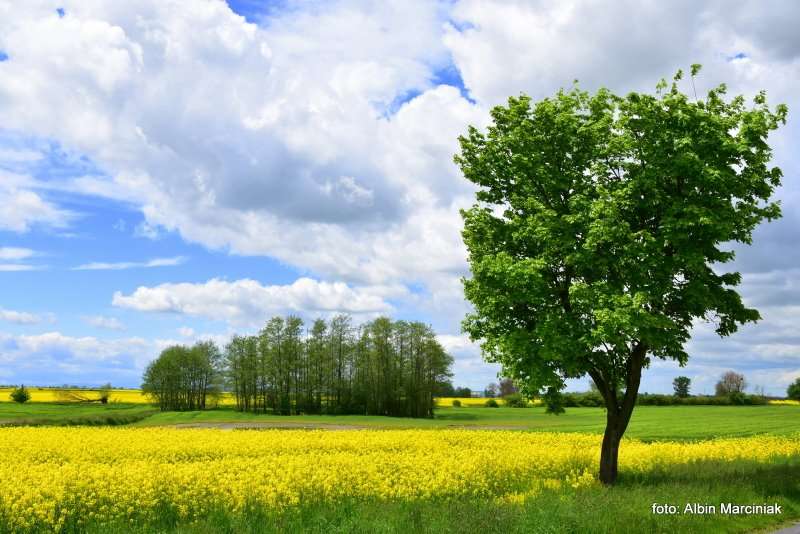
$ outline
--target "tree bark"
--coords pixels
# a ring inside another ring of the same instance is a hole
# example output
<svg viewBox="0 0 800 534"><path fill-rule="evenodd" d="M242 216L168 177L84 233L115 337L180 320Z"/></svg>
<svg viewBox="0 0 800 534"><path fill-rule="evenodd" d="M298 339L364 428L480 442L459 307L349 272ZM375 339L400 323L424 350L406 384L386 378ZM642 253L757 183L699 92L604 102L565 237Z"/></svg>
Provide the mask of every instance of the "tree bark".
<svg viewBox="0 0 800 534"><path fill-rule="evenodd" d="M611 410L607 411L607 423L602 444L600 461L599 478L602 483L608 485L615 483L618 471L618 464L619 446L622 435L620 432L620 420L621 418L619 414L612 414Z"/></svg>
<svg viewBox="0 0 800 534"><path fill-rule="evenodd" d="M642 369L646 359L647 347L642 343L636 343L633 348L626 364L625 391L622 400L618 398L617 389L613 382L605 380L602 372L598 370L590 373L606 403L607 419L601 450L599 479L603 484L610 485L616 482L618 471L618 460L620 443L629 423L636 401L641 378Z"/></svg>

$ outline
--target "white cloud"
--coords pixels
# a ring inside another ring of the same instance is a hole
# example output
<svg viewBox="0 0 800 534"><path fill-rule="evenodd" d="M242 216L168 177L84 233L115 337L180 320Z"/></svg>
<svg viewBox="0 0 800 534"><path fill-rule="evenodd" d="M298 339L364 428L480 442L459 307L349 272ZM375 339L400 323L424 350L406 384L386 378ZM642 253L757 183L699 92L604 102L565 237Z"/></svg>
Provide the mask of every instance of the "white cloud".
<svg viewBox="0 0 800 534"><path fill-rule="evenodd" d="M43 319L39 316L31 313L4 309L0 308L0 320L26 325L39 323Z"/></svg>
<svg viewBox="0 0 800 534"><path fill-rule="evenodd" d="M82 2L69 7L67 17L60 19L43 6L20 11L6 30L10 59L2 67L9 74L0 85L9 105L0 105L0 115L10 126L55 139L84 152L113 174L113 182L96 177L75 178L70 190L136 203L147 217L140 235L153 236L158 227L175 230L189 240L243 254L269 255L327 277L382 284L424 278L428 269L455 264L463 268L463 249L450 243L458 240L458 214L454 211L453 192L466 190L449 158L456 147L455 136L470 122L483 116L454 89L432 87L436 69L447 66L448 55L440 36L446 14L434 3L402 1L372 6L331 3L307 13L292 10L264 30L245 23L221 2L206 2L200 9L154 1L139 4L136 10L117 4ZM389 119L383 115L408 90L426 91ZM450 238L429 240L443 219ZM50 98L50 83L63 88L56 103ZM236 98L220 98L220 86ZM425 128L415 124L414 116L425 121Z"/></svg>
<svg viewBox="0 0 800 534"><path fill-rule="evenodd" d="M114 317L109 317L98 315L91 316L84 316L83 319L86 323L98 328L113 330L125 330L125 325L118 319Z"/></svg>
<svg viewBox="0 0 800 534"><path fill-rule="evenodd" d="M110 381L114 384L134 385L140 383L142 372L147 363L157 355L157 348L155 344L138 337L105 340L89 336L73 337L56 331L33 335L12 335L0 332L0 363L6 371L5 375L16 382L48 385L68 383L90 385L95 385Z"/></svg>
<svg viewBox="0 0 800 534"><path fill-rule="evenodd" d="M0 263L0 272L11 272L32 271L45 269L45 266L31 265L27 264L7 263Z"/></svg>
<svg viewBox="0 0 800 534"><path fill-rule="evenodd" d="M73 270L123 270L137 268L148 268L170 266L176 266L185 262L186 258L181 256L169 258L158 258L142 262L118 262L114 263L100 262L94 262L74 267Z"/></svg>
<svg viewBox="0 0 800 534"><path fill-rule="evenodd" d="M131 295L125 295L120 292L114 294L112 302L114 306L148 312L171 312L215 319L224 319L236 324L259 324L271 314L289 312L313 314L320 313L346 312L356 314L375 314L388 312L393 308L380 297L372 294L366 288L352 288L341 282L333 283L321 282L307 278L301 278L289 285L277 285L265 286L254 280L246 279L230 282L218 279L212 279L202 284L184 283L173 284L169 283L151 287L139 287Z"/></svg>
<svg viewBox="0 0 800 534"><path fill-rule="evenodd" d="M7 172L0 170L0 225L0 229L20 233L28 232L33 225L41 225L46 227L63 228L74 218L75 214L60 208L44 198L40 194L33 190L38 185L36 181L26 176Z"/></svg>
<svg viewBox="0 0 800 534"><path fill-rule="evenodd" d="M473 189L459 174L451 159L466 125L486 126L489 107L523 91L541 99L578 78L586 89L606 85L617 91L652 90L657 79L697 61L705 65L696 82L698 93L726 80L732 93L767 89L772 102L787 101L791 110L800 108L795 84L800 72L800 46L794 26L797 5L786 1L767 11L742 3L614 4L470 0L443 3L404 1L372 3L341 1L302 5L265 19L263 28L248 24L219 1L188 3L145 0L134 3L88 0L71 2L63 19L44 1L11 4L0 0L0 44L10 60L0 63L0 121L6 128L59 143L92 159L109 177L86 176L43 184L21 174L0 175L0 229L23 232L35 225L65 226L72 216L45 195L47 189L94 195L136 206L146 218L134 233L155 239L162 230L174 231L188 241L236 254L271 256L324 280L342 280L349 290L379 299L397 298L431 314L444 331L455 332L466 308L457 278L467 272L458 209L472 203ZM777 271L782 280L745 278L747 297L762 307L794 297L800 248L796 248L800 186L788 177L780 192L786 218L757 231L753 248L740 250L736 266L749 273ZM120 300L136 307L163 298L179 311L211 317L213 309L191 303L180 293L212 302L200 289L210 282L142 288ZM795 149L800 130L790 114L790 124L774 138L776 160L790 178L800 171ZM437 76L452 60L475 104L462 97L456 88L438 85ZM265 312L266 303L244 313L242 303L233 297L220 303L226 317L237 319ZM707 340L698 332L698 347L723 356L733 340ZM292 290L278 289L277 307L293 310ZM82 268L127 268L147 266L138 262L86 264ZM769 349L780 359L799 341L785 340ZM7 160L34 161L36 155L15 149ZM32 269L20 259L11 259L0 270ZM772 361L761 340L746 350ZM780 335L765 320L754 331ZM216 280L234 292L249 293L242 286ZM398 107L403 95L418 93L415 98ZM779 314L768 311L769 323L779 322ZM728 60L743 51L744 60Z"/></svg>
<svg viewBox="0 0 800 534"><path fill-rule="evenodd" d="M114 358L125 352L139 352L147 346L147 342L140 338L133 338L110 340L102 340L89 336L79 337L67 336L57 332L48 332L43 334L31 335L10 336L6 334L0 334L0 339L4 341L13 339L18 347L16 351L10 351L12 361L16 352L21 354L66 351L72 354L75 359L86 360L98 360Z"/></svg>
<svg viewBox="0 0 800 534"><path fill-rule="evenodd" d="M17 263L20 261L28 260L39 255L37 252L31 249L18 247L0 247L0 272L15 272L39 270L44 269L46 266L38 265L34 265L26 263ZM3 263L5 262L14 262L12 263Z"/></svg>
<svg viewBox="0 0 800 534"><path fill-rule="evenodd" d="M40 152L34 150L0 147L0 162L5 163L28 163L40 160L42 156Z"/></svg>
<svg viewBox="0 0 800 534"><path fill-rule="evenodd" d="M158 239L162 235L159 231L157 226L151 224L146 221L143 221L134 228L134 236L139 237L146 238L152 240Z"/></svg>
<svg viewBox="0 0 800 534"><path fill-rule="evenodd" d="M27 259L36 255L35 251L27 248L11 247L0 247L0 260L23 260Z"/></svg>

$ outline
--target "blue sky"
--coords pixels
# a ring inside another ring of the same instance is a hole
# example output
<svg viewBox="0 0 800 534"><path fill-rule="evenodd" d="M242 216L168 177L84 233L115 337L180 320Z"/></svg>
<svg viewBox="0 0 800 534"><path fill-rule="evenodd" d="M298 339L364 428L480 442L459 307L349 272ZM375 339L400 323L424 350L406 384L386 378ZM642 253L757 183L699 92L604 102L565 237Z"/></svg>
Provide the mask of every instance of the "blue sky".
<svg viewBox="0 0 800 534"><path fill-rule="evenodd" d="M486 126L491 107L522 91L540 99L577 79L589 90L605 84L615 91L651 90L658 79L697 61L705 64L697 92L725 80L733 92L752 94L764 87L773 102L795 103L800 45L788 20L741 5L736 10L709 3L700 14L689 4L670 9L517 2L459 1L425 2L198 1L194 3L42 1L13 5L0 1L0 64L0 383L139 385L142 368L168 344L210 338L223 345L233 332L254 332L270 315L296 313L308 319L347 311L359 322L384 314L431 323L455 359L455 383L478 389L495 380L498 367L483 362L478 349L458 329L467 309L459 279L467 273L458 209L470 205L475 192L451 162L466 125ZM774 139L775 159L787 177L779 194L787 216L757 232L754 246L740 249L735 267L744 273L743 295L761 308L765 321L723 341L699 324L688 348L693 360L685 370L659 361L644 374L643 391L668 391L676 373L693 377L698 392L708 391L727 368L746 373L751 384L778 395L800 371L800 340L795 331L800 312L798 225L797 128L791 116L789 125Z"/></svg>

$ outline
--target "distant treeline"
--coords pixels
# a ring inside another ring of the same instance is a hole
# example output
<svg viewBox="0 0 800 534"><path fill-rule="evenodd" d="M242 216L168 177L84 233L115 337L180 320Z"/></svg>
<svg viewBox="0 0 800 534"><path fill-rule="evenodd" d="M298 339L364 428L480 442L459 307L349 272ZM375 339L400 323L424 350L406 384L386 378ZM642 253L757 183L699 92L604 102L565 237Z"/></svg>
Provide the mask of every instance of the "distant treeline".
<svg viewBox="0 0 800 534"><path fill-rule="evenodd" d="M637 398L637 405L661 406L674 405L761 405L769 403L769 398L765 396L737 392L722 396L713 396L703 395L680 397L675 395L640 393ZM562 406L567 407L605 407L604 401L598 392L591 391L580 393L571 392L562 394Z"/></svg>
<svg viewBox="0 0 800 534"><path fill-rule="evenodd" d="M317 319L307 331L301 318L294 316L271 318L257 335L233 337L222 352L211 342L199 343L192 347L177 346L166 349L146 370L142 389L157 400L162 410L187 410L204 408L208 398L225 388L233 392L238 410L284 414L315 413L385 415L429 418L433 414L434 398L443 387L447 387L452 359L437 341L431 328L419 322L396 321L383 317L355 328L348 315L339 315L328 321Z"/></svg>

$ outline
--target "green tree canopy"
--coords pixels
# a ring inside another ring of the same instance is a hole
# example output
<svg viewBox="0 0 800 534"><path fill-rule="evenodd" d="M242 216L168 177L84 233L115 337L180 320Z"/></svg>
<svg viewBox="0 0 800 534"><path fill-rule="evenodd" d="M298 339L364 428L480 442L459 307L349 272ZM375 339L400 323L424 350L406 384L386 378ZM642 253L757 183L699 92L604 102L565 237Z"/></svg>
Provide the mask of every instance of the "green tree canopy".
<svg viewBox="0 0 800 534"><path fill-rule="evenodd" d="M459 137L461 150L455 158L465 177L479 187L476 204L462 214L472 276L464 280L465 296L475 306L462 325L473 340L480 340L486 360L502 364L504 375L513 378L530 395L544 390L553 394L565 386L565 380L590 375L605 400L608 416L601 458L601 480L608 483L616 480L618 446L634 408L642 371L654 358L671 359L684 365L689 357L684 348L696 318L713 322L720 337L736 331L738 325L759 319L758 311L745 306L735 288L742 280L738 272L722 272L722 265L734 258L731 242L750 243L754 228L762 221L780 217L779 205L770 199L781 178L781 169L769 166L771 151L766 136L786 120L786 106L769 109L762 91L749 107L741 95L727 100L724 84L712 90L702 99L692 99L678 89L679 71L671 85L660 81L655 95L638 93L618 96L603 88L592 95L575 87L535 103L527 96L514 97L490 112L493 122L485 133L471 126L466 136Z"/></svg>
<svg viewBox="0 0 800 534"><path fill-rule="evenodd" d="M673 387L675 396L681 398L685 398L689 396L690 387L691 379L685 376L677 376L673 381Z"/></svg>
<svg viewBox="0 0 800 534"><path fill-rule="evenodd" d="M198 410L206 408L207 399L219 393L221 354L217 346L211 341L198 342L192 347L177 345L164 349L156 360L152 361L147 367L143 376L142 391L157 402L161 410Z"/></svg>

